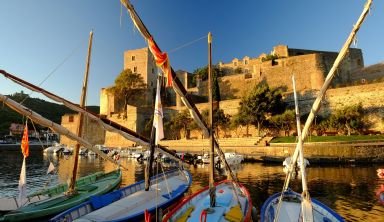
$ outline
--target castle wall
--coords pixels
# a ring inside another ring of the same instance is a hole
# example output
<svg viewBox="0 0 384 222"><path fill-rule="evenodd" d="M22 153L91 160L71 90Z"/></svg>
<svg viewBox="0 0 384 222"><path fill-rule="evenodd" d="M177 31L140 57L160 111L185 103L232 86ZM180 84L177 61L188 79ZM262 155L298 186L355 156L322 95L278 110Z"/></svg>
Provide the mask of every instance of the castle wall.
<svg viewBox="0 0 384 222"><path fill-rule="evenodd" d="M351 83L357 83L359 84L368 82L384 80L384 63L381 63L373 65L370 66L355 70L355 71L351 73Z"/></svg>
<svg viewBox="0 0 384 222"><path fill-rule="evenodd" d="M255 85L264 80L268 83L270 87L280 87L286 91L292 91L291 76L295 73L296 85L297 91L313 89L320 89L324 81L324 71L321 65L326 62L322 60L323 57L319 54L309 54L282 59L278 59L274 62L271 60L263 62L255 69L257 73L252 73L252 75L243 74L231 75L218 78L220 90L223 99L228 99L239 98L247 94ZM199 86L199 94L207 96L207 81L202 81Z"/></svg>
<svg viewBox="0 0 384 222"><path fill-rule="evenodd" d="M382 90L384 87L384 81L379 83L368 84L362 85L345 87L332 89L328 89L325 97L322 101L319 115L329 115L332 111L343 108L348 105L352 105L360 103L362 104L363 108L367 110L368 121L372 122L373 124L371 128L375 130L384 131L384 124L382 120L384 117L384 91ZM300 113L304 114L309 112L318 93L318 91L307 91L305 92L299 92L298 99L299 101ZM291 108L295 107L292 93L285 95L285 100Z"/></svg>
<svg viewBox="0 0 384 222"><path fill-rule="evenodd" d="M105 132L101 126L96 122L96 121L88 119L85 115L83 122L82 137L83 138L89 142L94 145L97 144L103 144L105 140ZM77 124L78 124L79 116L78 114L67 114L63 116L62 117L61 122L61 126L62 126L66 128L71 132L75 134L76 134ZM74 141L63 135L61 135L60 139L60 143L68 145L75 145L77 141Z"/></svg>

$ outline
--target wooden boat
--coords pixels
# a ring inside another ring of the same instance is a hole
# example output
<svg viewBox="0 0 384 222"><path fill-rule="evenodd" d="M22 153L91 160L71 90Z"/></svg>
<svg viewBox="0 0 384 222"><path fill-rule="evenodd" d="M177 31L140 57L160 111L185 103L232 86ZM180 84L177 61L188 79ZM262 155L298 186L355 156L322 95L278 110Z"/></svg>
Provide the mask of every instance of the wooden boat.
<svg viewBox="0 0 384 222"><path fill-rule="evenodd" d="M212 208L210 206L209 186L208 186L188 197L167 214L162 221L167 221L171 222L176 221L201 221L202 217L207 221L211 222L228 221L251 221L252 211L252 202L249 193L245 187L239 184L239 185L230 180L223 180L215 184L216 190L216 207ZM238 197L237 201L236 195Z"/></svg>
<svg viewBox="0 0 384 222"><path fill-rule="evenodd" d="M188 189L192 182L191 174L185 170L174 170L151 177L151 186L149 191L145 191L145 182L144 180L104 195L100 196L94 196L88 201L72 208L56 216L50 220L51 222L60 221L84 221L139 221L144 219L144 211L147 210L150 214L155 213L156 209L164 209L178 201Z"/></svg>
<svg viewBox="0 0 384 222"><path fill-rule="evenodd" d="M87 200L94 195L100 195L108 192L116 188L120 184L122 176L121 174L121 170L116 170L108 173L99 172L80 178L76 182L76 187L77 193L69 195L65 195L65 193L68 189L68 185L64 183L32 194L28 196L28 202L25 206L19 207L17 205L16 198L8 199L8 203L2 202L8 205L9 208L11 205L17 208L6 213L0 216L0 221L24 221L38 218L42 218L56 214L79 204Z"/></svg>
<svg viewBox="0 0 384 222"><path fill-rule="evenodd" d="M301 195L289 189L283 194L283 200L281 205L280 214L277 221L281 222L286 221L298 221L297 218L300 218L301 210L301 205L302 199ZM313 214L313 222L324 222L345 221L342 217L322 203L312 198L311 200L312 204ZM260 221L267 222L271 222L275 221L276 212L278 205L279 200L281 193L276 193L268 198L264 203L261 208Z"/></svg>
<svg viewBox="0 0 384 222"><path fill-rule="evenodd" d="M247 189L233 178L230 180L225 180L215 183L214 182L214 178L215 164L210 164L209 186L193 194L177 206L164 217L163 222L186 221L207 221L211 222L230 221L234 222L237 221L252 221L252 214L253 208L251 198ZM213 121L213 103L212 92L211 53L211 35L209 32L208 37L209 66L208 64L209 93L210 109L210 143L211 145L209 155L210 163L214 163L214 144ZM224 163L228 171L232 172L226 160L225 155L222 155L220 160Z"/></svg>

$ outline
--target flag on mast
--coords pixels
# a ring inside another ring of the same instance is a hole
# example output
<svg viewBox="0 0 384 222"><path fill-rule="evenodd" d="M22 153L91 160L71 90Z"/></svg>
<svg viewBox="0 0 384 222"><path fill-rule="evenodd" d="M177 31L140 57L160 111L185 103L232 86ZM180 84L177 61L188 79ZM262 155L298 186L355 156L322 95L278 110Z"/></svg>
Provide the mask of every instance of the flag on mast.
<svg viewBox="0 0 384 222"><path fill-rule="evenodd" d="M163 113L160 95L160 89L161 87L160 82L158 77L157 82L157 87L155 103L154 118L153 123L153 127L157 128L156 129L155 140L155 145L158 145L158 143L160 140L164 138L163 125Z"/></svg>
<svg viewBox="0 0 384 222"><path fill-rule="evenodd" d="M26 121L26 125L24 129L21 145L21 149L25 159L26 158L29 156L29 147L28 132L28 128L27 123Z"/></svg>
<svg viewBox="0 0 384 222"><path fill-rule="evenodd" d="M28 132L27 121L25 126L22 139L21 148L23 155L23 162L19 179L19 187L18 185L19 191L18 204L19 206L23 206L27 201L26 179L26 159L29 155L29 149Z"/></svg>

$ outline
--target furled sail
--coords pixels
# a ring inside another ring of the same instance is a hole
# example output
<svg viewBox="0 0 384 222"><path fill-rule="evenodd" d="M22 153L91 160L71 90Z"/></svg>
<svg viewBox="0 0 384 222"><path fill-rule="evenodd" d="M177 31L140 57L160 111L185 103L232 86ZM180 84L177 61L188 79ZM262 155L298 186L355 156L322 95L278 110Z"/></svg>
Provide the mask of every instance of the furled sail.
<svg viewBox="0 0 384 222"><path fill-rule="evenodd" d="M168 81L172 80L172 86L174 90L181 98L183 102L188 109L192 118L196 121L197 125L201 128L203 132L205 137L209 137L209 130L206 123L204 122L200 113L194 104L189 97L186 90L177 77L176 74L170 65L170 63L167 55L160 50L160 49L147 29L134 9L131 3L127 0L121 0L121 2L127 9L134 24L145 39L147 40L149 49L154 56L157 64L163 71L168 77ZM231 170L226 160L223 152L215 139L214 144L219 155L224 164L229 175L233 180L237 181L235 174Z"/></svg>

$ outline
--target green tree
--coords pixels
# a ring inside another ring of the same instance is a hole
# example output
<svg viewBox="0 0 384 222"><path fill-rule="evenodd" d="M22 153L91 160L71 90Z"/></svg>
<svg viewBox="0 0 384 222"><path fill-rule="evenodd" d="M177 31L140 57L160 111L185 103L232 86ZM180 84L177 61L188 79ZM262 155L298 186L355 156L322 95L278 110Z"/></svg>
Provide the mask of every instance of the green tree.
<svg viewBox="0 0 384 222"><path fill-rule="evenodd" d="M316 125L313 125L313 129L315 130L317 135L319 136L324 134L330 127L330 123L328 119L320 119Z"/></svg>
<svg viewBox="0 0 384 222"><path fill-rule="evenodd" d="M215 109L213 113L214 130L216 134L217 138L219 134L219 130L223 130L225 135L226 135L227 132L230 126L230 115L224 113L223 109ZM210 110L206 109L202 111L202 115L203 119L206 123L209 123L209 111Z"/></svg>
<svg viewBox="0 0 384 222"><path fill-rule="evenodd" d="M259 135L262 125L263 121L265 121L267 117L272 115L281 113L286 109L282 100L282 94L280 90L276 88L277 89L271 89L266 82L262 82L257 85L245 96L240 100L239 114L241 117L246 118L247 123L251 122L253 124L257 127Z"/></svg>
<svg viewBox="0 0 384 222"><path fill-rule="evenodd" d="M170 120L165 123L164 126L167 129L165 130L171 133L167 134L174 139L178 139L178 135L180 135L180 131L183 130L184 134L183 138L187 138L188 134L189 131L193 129L194 125L192 124L193 120L190 116L188 112L188 110L184 110L180 112L171 116Z"/></svg>
<svg viewBox="0 0 384 222"><path fill-rule="evenodd" d="M346 131L348 135L351 135L352 130L359 131L363 129L365 127L363 118L364 116L364 110L361 103L353 105L347 106L337 110L331 115L329 120L331 125L332 126L339 130Z"/></svg>
<svg viewBox="0 0 384 222"><path fill-rule="evenodd" d="M147 91L147 87L141 75L136 73L132 73L131 69L125 69L119 74L115 80L115 85L108 90L114 94L118 101L122 102L124 119L128 118L127 117L127 105L130 104L138 105L142 104L145 97L145 92Z"/></svg>
<svg viewBox="0 0 384 222"><path fill-rule="evenodd" d="M213 82L212 91L214 101L221 101L221 97L220 92L218 78L219 77L223 76L223 72L220 70L218 66L212 66L212 78ZM208 66L204 66L206 67L196 69L194 72L194 79L198 77L198 76L204 81L208 79Z"/></svg>
<svg viewBox="0 0 384 222"><path fill-rule="evenodd" d="M295 111L293 110L286 110L284 113L272 116L268 121L270 125L271 126L278 131L283 130L284 130L285 134L289 136L289 133L291 130L296 128L296 124Z"/></svg>
<svg viewBox="0 0 384 222"><path fill-rule="evenodd" d="M238 137L237 130L240 126L245 126L246 128L246 137L248 137L249 133L249 126L253 124L254 120L254 118L250 115L246 114L249 112L245 109L249 108L245 106L240 106L239 109L238 113L232 117L230 125L231 125L231 128L236 130L236 133Z"/></svg>

